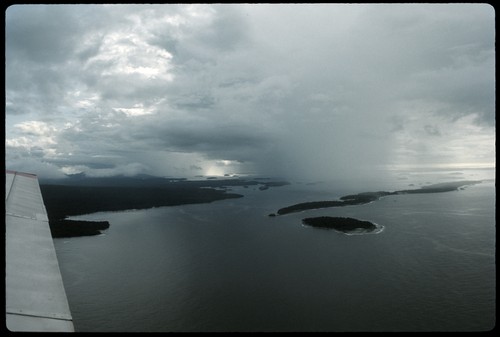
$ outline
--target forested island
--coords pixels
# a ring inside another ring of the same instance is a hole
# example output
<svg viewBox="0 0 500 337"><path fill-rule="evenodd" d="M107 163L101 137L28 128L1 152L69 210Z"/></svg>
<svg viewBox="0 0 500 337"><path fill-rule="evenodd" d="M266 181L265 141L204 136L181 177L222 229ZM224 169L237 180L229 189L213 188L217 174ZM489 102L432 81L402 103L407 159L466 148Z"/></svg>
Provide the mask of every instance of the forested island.
<svg viewBox="0 0 500 337"><path fill-rule="evenodd" d="M365 232L371 232L377 229L377 226L371 222L347 217L339 217L321 216L323 217L306 218L302 220L302 223L309 226L321 228L332 229L345 233L352 233L362 229Z"/></svg>
<svg viewBox="0 0 500 337"><path fill-rule="evenodd" d="M226 199L243 197L243 195L234 193L228 193L227 188L233 186L260 186L262 191L270 187L284 186L288 182L262 182L253 180L233 179L215 179L190 181L183 179L174 179L143 176L141 177L127 177L93 178L78 177L64 180L49 180L41 181L40 186L48 217L53 237L62 237L92 235L100 234L102 230L109 228L109 223L105 221L78 221L66 219L70 216L80 215L104 211L120 211L132 209L144 209L156 207L181 205L186 204L207 203Z"/></svg>
<svg viewBox="0 0 500 337"><path fill-rule="evenodd" d="M340 197L340 200L307 202L296 204L279 209L276 214L269 214L269 216L283 215L291 213L314 209L334 207L340 207L354 205L360 205L375 201L385 196L394 195L410 194L433 193L438 193L456 191L470 185L479 184L482 181L459 181L455 182L451 182L435 184L422 187L418 189L406 190L401 190L393 192L377 191L379 192L367 192Z"/></svg>

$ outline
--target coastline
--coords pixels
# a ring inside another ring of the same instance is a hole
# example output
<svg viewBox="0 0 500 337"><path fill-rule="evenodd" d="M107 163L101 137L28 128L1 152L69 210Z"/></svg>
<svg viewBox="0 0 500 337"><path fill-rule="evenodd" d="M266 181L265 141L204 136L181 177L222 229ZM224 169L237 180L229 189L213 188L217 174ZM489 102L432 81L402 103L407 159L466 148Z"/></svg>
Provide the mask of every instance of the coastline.
<svg viewBox="0 0 500 337"><path fill-rule="evenodd" d="M256 185L260 186L259 190L264 191L272 187L277 187L289 184L285 182L261 182L253 180L234 179L194 181L172 180L161 178L147 179L143 180L130 178L126 179L102 179L92 178L86 182L82 180L72 185L58 184L53 183L40 185L44 203L46 208L53 237L63 237L94 235L100 234L102 230L109 228L109 223L105 224L101 222L68 220L67 217L105 211L122 211L132 209L144 209L168 206L175 206L187 204L210 203L216 201L235 198L242 198L244 195L228 192L230 186L245 186Z"/></svg>

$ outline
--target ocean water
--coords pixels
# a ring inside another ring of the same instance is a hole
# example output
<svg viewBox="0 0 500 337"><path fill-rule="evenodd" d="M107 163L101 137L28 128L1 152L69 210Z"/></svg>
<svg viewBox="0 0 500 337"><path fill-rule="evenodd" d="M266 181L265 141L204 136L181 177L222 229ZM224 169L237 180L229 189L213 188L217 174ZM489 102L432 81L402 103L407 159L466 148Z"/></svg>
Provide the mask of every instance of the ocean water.
<svg viewBox="0 0 500 337"><path fill-rule="evenodd" d="M495 182L490 180L455 192L390 196L366 205L314 210L274 217L267 216L281 208L298 202L335 199L343 195L373 190L379 186L354 186L340 182L311 184L295 183L262 191L255 187L231 189L245 197L211 203L119 212L96 213L75 218L108 220L112 226L101 236L55 239L55 246L76 330L94 332L118 331L123 332L264 331L486 331L495 327ZM385 227L379 234L347 235L330 230L307 227L301 224L301 218L324 215L352 217L371 221ZM467 172L448 172L431 175L402 174L399 180L380 183L383 190L407 189L409 184L414 185L483 177Z"/></svg>

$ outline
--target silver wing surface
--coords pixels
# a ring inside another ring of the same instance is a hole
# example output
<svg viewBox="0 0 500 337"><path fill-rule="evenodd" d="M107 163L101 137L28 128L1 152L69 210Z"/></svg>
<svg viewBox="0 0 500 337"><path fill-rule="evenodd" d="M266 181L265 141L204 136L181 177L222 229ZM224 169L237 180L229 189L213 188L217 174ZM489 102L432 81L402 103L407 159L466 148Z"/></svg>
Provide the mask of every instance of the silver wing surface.
<svg viewBox="0 0 500 337"><path fill-rule="evenodd" d="M6 170L6 197L5 204L6 210L5 245L6 267L6 327L11 331L48 331L73 332L74 328L71 314L62 279L45 208L42 197L37 175Z"/></svg>

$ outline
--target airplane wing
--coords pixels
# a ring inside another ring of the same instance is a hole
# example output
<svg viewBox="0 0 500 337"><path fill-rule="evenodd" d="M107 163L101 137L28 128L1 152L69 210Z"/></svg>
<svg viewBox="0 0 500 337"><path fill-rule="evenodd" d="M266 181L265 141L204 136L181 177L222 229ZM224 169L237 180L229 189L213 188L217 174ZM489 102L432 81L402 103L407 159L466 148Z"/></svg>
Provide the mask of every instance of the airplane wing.
<svg viewBox="0 0 500 337"><path fill-rule="evenodd" d="M5 203L6 211L5 244L6 268L6 327L11 331L37 331L74 332L74 327L50 230L47 215L36 175L6 170L6 198Z"/></svg>

